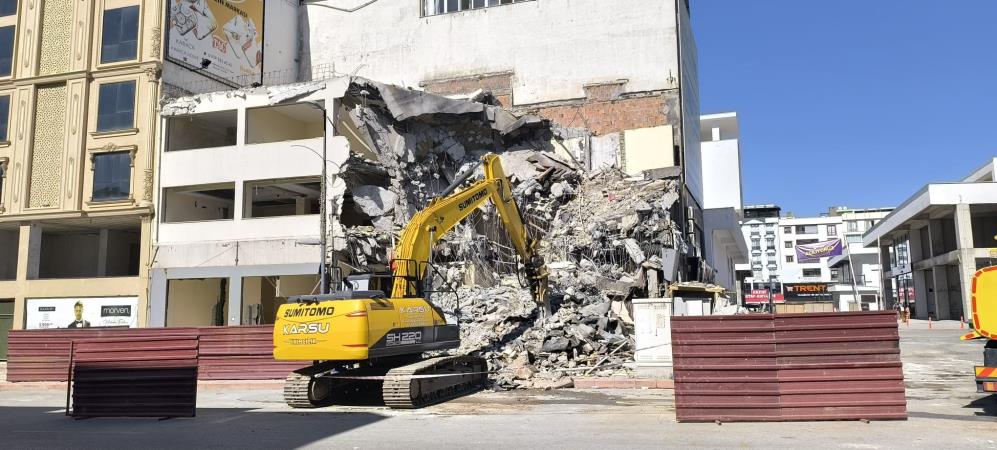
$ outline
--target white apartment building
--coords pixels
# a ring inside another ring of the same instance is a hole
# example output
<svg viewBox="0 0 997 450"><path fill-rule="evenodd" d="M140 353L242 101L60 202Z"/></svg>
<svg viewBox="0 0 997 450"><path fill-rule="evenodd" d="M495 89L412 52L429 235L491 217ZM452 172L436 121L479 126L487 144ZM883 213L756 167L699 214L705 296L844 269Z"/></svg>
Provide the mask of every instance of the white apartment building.
<svg viewBox="0 0 997 450"><path fill-rule="evenodd" d="M828 259L828 264L831 269L831 277L834 284L829 288L840 311L857 310L877 310L883 307L879 294L881 287L881 262L878 250L873 248L865 248L862 243L862 237L865 232L872 228L891 212L892 208L853 209L846 207L829 208L829 215L842 217L844 246L842 255Z"/></svg>
<svg viewBox="0 0 997 450"><path fill-rule="evenodd" d="M349 83L345 78L273 89L264 87L177 98L163 106L163 138L159 148L157 186L158 193L150 292L149 326L197 326L272 323L274 308L289 296L317 292L320 251L314 244L320 235L320 193L323 145L327 152L327 165L330 176L330 199L342 194L344 181L333 177L349 156L349 145L345 137L336 136L332 126L323 127L327 109L334 112Z"/></svg>
<svg viewBox="0 0 997 450"><path fill-rule="evenodd" d="M828 264L829 258L822 258L812 261L802 261L798 259L795 249L797 245L812 244L842 237L842 218L833 216L799 218L793 217L783 217L778 224L778 242L783 255L780 271L780 279L785 283L830 283L832 279L832 271Z"/></svg>
<svg viewBox="0 0 997 450"><path fill-rule="evenodd" d="M736 270L749 270L750 274L746 281L756 283L781 280L781 265L783 251L779 239L779 225L781 210L777 205L766 204L768 205L751 205L744 208L743 214L744 218L741 223L741 231L748 246L749 252L749 263L745 265L737 265Z"/></svg>
<svg viewBox="0 0 997 450"><path fill-rule="evenodd" d="M702 115L700 124L702 142L700 144L703 158L704 214L706 261L714 270L714 282L733 293L739 292L735 266L748 263L748 250L745 238L740 229L743 205L741 178L741 160L739 142L739 128L736 112Z"/></svg>

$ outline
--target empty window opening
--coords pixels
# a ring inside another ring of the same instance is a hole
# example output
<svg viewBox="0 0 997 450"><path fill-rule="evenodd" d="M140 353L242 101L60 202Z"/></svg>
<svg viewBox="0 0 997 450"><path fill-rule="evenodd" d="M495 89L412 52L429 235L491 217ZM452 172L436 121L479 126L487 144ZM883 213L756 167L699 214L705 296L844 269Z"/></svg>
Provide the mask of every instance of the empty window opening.
<svg viewBox="0 0 997 450"><path fill-rule="evenodd" d="M0 231L0 259L0 280L12 280L16 279L16 273L19 250L19 231L14 230L12 231Z"/></svg>
<svg viewBox="0 0 997 450"><path fill-rule="evenodd" d="M247 126L246 131L246 144L255 144L317 138L323 137L323 126L324 112L316 106L308 103L297 103L295 104L248 109L246 113Z"/></svg>
<svg viewBox="0 0 997 450"><path fill-rule="evenodd" d="M228 316L228 278L210 278L208 279L177 279L168 281L166 308L166 327L217 326L226 325Z"/></svg>
<svg viewBox="0 0 997 450"><path fill-rule="evenodd" d="M141 231L138 226L115 229L82 229L66 226L42 231L40 258L38 262L38 277L42 279L67 278L124 277L137 276L139 272L141 245Z"/></svg>
<svg viewBox="0 0 997 450"><path fill-rule="evenodd" d="M820 277L821 275L821 269L817 268L818 269L804 269L803 268L802 273L804 277Z"/></svg>
<svg viewBox="0 0 997 450"><path fill-rule="evenodd" d="M245 187L246 197L246 204L244 211L244 218L254 218L319 214L320 204L319 200L321 187L320 178L312 178L301 180L276 180L247 182Z"/></svg>
<svg viewBox="0 0 997 450"><path fill-rule="evenodd" d="M243 278L242 324L248 325L274 324L277 308L288 301L291 296L317 294L319 279L317 275L285 275L283 276L249 277Z"/></svg>
<svg viewBox="0 0 997 450"><path fill-rule="evenodd" d="M231 110L183 116L176 116L168 119L167 126L168 134L166 151L171 151L218 147L233 146L237 144L237 128L238 116L237 111Z"/></svg>
<svg viewBox="0 0 997 450"><path fill-rule="evenodd" d="M233 183L215 185L166 188L164 192L163 221L167 223L205 221L233 220L235 191Z"/></svg>
<svg viewBox="0 0 997 450"><path fill-rule="evenodd" d="M796 234L818 234L818 225L797 225L795 228Z"/></svg>

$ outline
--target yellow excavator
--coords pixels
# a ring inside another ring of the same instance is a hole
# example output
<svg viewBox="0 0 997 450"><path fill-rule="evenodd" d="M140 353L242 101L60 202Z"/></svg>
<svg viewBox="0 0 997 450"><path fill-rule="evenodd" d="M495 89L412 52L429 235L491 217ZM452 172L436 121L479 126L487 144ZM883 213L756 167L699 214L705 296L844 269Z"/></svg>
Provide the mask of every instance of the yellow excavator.
<svg viewBox="0 0 997 450"><path fill-rule="evenodd" d="M459 324L448 324L444 312L429 300L435 270L431 264L433 245L490 199L494 204L519 256L534 299L548 312L547 289L548 272L543 260L537 253L538 241L527 230L497 155L487 154L481 160L484 178L457 192L476 170L467 171L423 210L415 214L402 233L391 263L391 273L348 277L350 288L330 294L294 297L278 309L273 333L274 357L278 360L309 360L314 364L289 374L285 383L284 398L288 405L297 408L319 407L350 400L380 383L384 403L391 408L416 408L454 398L479 389L487 380L487 362L482 358L471 356L448 356L424 359L422 353L456 348L460 346Z"/></svg>
<svg viewBox="0 0 997 450"><path fill-rule="evenodd" d="M965 340L986 338L988 340L984 348L984 365L975 367L975 376L978 392L997 392L997 266L992 266L980 270L976 272L972 281L971 317L973 330L961 338Z"/></svg>

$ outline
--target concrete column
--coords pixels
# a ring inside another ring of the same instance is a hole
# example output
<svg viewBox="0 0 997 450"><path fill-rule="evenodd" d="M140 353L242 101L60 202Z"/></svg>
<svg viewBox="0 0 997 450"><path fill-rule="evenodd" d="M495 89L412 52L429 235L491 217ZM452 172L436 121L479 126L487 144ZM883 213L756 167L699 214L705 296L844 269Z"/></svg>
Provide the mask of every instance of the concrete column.
<svg viewBox="0 0 997 450"><path fill-rule="evenodd" d="M927 290L926 273L922 270L916 270L912 272L915 295L914 303L915 315L914 317L918 319L927 319L929 310L929 294Z"/></svg>
<svg viewBox="0 0 997 450"><path fill-rule="evenodd" d="M929 243L929 255L925 255L926 258L932 258L941 254L946 253L947 250L944 244L944 237L942 223L941 219L933 219L929 221L928 229Z"/></svg>
<svg viewBox="0 0 997 450"><path fill-rule="evenodd" d="M933 276L935 311L935 319L942 320L947 320L952 319L950 311L951 311L949 296L949 283L946 266L936 266L932 272Z"/></svg>
<svg viewBox="0 0 997 450"><path fill-rule="evenodd" d="M148 327L166 327L166 314L168 290L168 281L165 269L151 269L150 274L149 303L148 314Z"/></svg>
<svg viewBox="0 0 997 450"><path fill-rule="evenodd" d="M962 296L962 310L959 315L967 315L971 311L972 293L972 279L977 269L974 251L972 219L969 204L956 204L954 217L958 249L959 283Z"/></svg>
<svg viewBox="0 0 997 450"><path fill-rule="evenodd" d="M910 246L909 251L911 264L915 263L922 260L930 257L931 256L924 255L922 251L922 247L921 228L909 230L909 240Z"/></svg>
<svg viewBox="0 0 997 450"><path fill-rule="evenodd" d="M108 241L109 233L107 229L101 229L99 233L98 254L97 277L105 277L107 274L107 261Z"/></svg>
<svg viewBox="0 0 997 450"><path fill-rule="evenodd" d="M18 264L17 269L17 279L20 281L39 279L42 236L42 231L41 227L33 223L26 225L20 225Z"/></svg>
<svg viewBox="0 0 997 450"><path fill-rule="evenodd" d="M242 277L238 276L233 276L228 279L228 320L227 324L231 326L236 325L241 325L242 309Z"/></svg>

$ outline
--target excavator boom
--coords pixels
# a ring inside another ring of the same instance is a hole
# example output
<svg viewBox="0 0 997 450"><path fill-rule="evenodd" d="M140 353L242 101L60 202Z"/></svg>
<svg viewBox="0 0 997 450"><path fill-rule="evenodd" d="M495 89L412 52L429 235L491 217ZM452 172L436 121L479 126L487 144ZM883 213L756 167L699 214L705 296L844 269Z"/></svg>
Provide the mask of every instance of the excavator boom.
<svg viewBox="0 0 997 450"><path fill-rule="evenodd" d="M546 291L548 271L537 251L538 240L531 238L518 207L513 197L511 187L497 155L489 154L482 157L483 178L464 190L435 200L426 208L415 215L403 231L394 256L395 261L412 261L416 264L396 264L394 270L395 280L392 293L393 298L417 296L417 287L407 280L415 278L420 280L427 276L426 269L431 257L431 248L456 226L489 200L494 204L516 251L523 261L527 277L530 281L533 298L547 309Z"/></svg>

